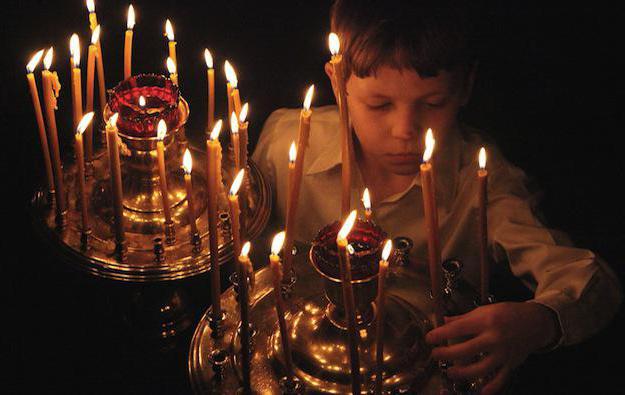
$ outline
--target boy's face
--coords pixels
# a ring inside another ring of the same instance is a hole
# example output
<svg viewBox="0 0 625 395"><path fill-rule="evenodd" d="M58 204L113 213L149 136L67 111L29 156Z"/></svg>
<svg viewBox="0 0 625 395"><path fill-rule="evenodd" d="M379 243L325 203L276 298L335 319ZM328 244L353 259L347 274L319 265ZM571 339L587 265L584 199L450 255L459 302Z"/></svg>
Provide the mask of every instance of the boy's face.
<svg viewBox="0 0 625 395"><path fill-rule="evenodd" d="M413 70L397 70L387 66L381 66L377 71L376 75L364 78L359 78L352 74L346 84L348 106L352 124L365 157L392 174L403 175L417 174L424 150L424 137L427 129L431 127L438 145L445 144L446 137L455 126L458 111L467 101L470 90L470 81L465 84L458 82L462 79L453 73L441 71L437 76L423 79Z"/></svg>

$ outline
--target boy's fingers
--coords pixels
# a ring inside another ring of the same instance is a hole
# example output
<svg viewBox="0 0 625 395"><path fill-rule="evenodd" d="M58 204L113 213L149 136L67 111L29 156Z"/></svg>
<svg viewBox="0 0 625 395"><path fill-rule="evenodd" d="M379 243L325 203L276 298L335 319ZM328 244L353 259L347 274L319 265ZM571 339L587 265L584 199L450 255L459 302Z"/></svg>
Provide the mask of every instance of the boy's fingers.
<svg viewBox="0 0 625 395"><path fill-rule="evenodd" d="M464 317L445 324L428 332L426 336L426 342L430 344L440 344L447 340L452 338L473 335L477 334L479 332L480 322L468 316L464 316Z"/></svg>
<svg viewBox="0 0 625 395"><path fill-rule="evenodd" d="M472 364L464 366L452 366L446 371L450 378L455 379L472 379L480 377L484 377L495 370L499 363L499 359L492 355L487 355L482 359Z"/></svg>
<svg viewBox="0 0 625 395"><path fill-rule="evenodd" d="M488 343L483 336L479 336L454 345L437 347L432 350L432 357L437 360L458 360L470 358L482 352L486 352Z"/></svg>

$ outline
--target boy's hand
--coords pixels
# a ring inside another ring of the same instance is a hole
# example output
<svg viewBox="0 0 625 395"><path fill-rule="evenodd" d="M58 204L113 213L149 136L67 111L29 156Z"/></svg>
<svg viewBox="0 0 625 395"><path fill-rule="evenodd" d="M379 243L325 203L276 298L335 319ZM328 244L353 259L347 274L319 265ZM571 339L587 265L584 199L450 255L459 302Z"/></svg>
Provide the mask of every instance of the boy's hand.
<svg viewBox="0 0 625 395"><path fill-rule="evenodd" d="M454 361L453 366L446 371L450 379L470 379L491 377L482 390L482 394L494 394L502 389L511 371L522 363L528 355L552 343L558 333L557 322L554 313L548 308L536 303L505 302L482 306L466 314L445 318L445 324L429 332L426 336L426 341L433 345L442 345L432 349L432 357L437 360ZM460 338L465 340L445 347L446 341L457 342Z"/></svg>

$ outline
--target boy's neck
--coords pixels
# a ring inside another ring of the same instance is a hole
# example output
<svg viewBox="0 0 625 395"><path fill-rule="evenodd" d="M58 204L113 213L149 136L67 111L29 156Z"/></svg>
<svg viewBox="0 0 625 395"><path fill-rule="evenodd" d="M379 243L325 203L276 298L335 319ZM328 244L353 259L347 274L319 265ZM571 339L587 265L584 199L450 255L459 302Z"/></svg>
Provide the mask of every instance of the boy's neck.
<svg viewBox="0 0 625 395"><path fill-rule="evenodd" d="M407 175L399 175L387 171L377 162L375 158L364 153L355 139L354 149L356 161L363 179L363 182L370 191L371 195L375 197L372 203L374 206L378 203L391 196L402 192L407 189L412 182L417 174Z"/></svg>

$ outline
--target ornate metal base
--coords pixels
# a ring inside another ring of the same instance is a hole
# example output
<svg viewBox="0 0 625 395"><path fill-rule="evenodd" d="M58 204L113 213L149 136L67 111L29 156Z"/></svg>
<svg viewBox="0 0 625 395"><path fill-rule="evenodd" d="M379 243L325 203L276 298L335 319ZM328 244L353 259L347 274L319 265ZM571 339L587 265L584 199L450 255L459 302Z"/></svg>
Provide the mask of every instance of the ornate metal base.
<svg viewBox="0 0 625 395"><path fill-rule="evenodd" d="M293 259L298 281L290 298L286 300L287 308L286 318L292 344L295 373L305 388L305 393L351 393L347 334L329 320L327 311L328 301L324 293L323 279L307 261L307 248L299 248L302 252ZM445 383L444 377L429 355L430 350L424 343L424 335L432 327L429 319L433 314L429 294L428 278L405 267L394 266L389 277L384 347L384 390L402 393L437 393ZM220 339L212 339L207 312L197 327L190 347L189 372L192 385L195 393L234 393L240 386L240 345L236 331L240 320L234 291L231 287L222 296L222 308L227 310L228 318L224 323L225 336ZM252 388L259 393L281 393L280 380L285 374L283 358L274 302L270 270L266 268L256 272L256 286L251 295L250 319L256 329L255 344L251 360ZM375 363L375 326L364 324L360 331L360 353L363 382L362 393L367 393L374 379ZM468 287L459 287L452 304L459 312L471 310L474 294ZM214 367L211 356L215 354L227 354L227 360ZM216 376L215 370L222 373Z"/></svg>

